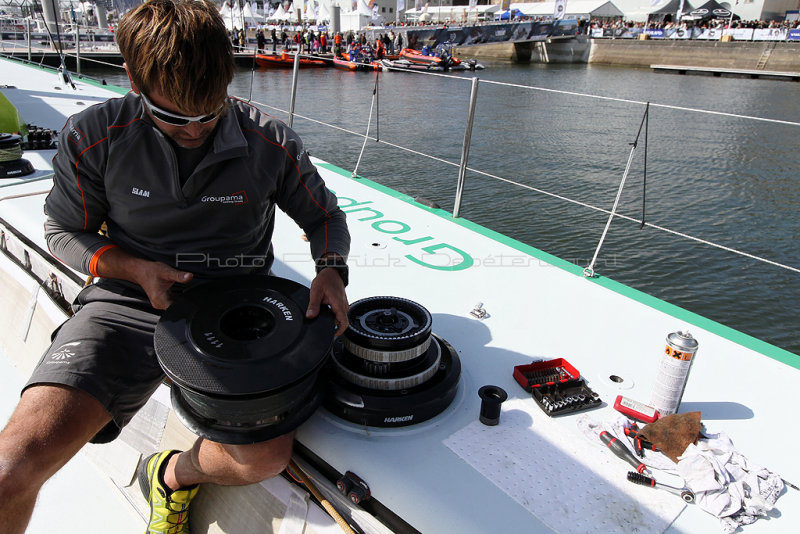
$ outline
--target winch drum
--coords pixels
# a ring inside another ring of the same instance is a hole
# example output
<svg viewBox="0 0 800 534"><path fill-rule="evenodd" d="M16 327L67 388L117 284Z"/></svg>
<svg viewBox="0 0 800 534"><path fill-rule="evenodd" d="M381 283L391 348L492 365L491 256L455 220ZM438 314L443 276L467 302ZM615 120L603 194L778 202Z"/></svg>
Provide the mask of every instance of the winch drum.
<svg viewBox="0 0 800 534"><path fill-rule="evenodd" d="M443 339L432 332L432 318L428 310L418 303L400 297L380 296L362 299L351 304L349 314L350 327L334 345L331 358L326 370L324 407L338 417L359 424L378 427L400 427L422 422L439 414L451 404L457 392L461 368L458 356L454 348Z"/></svg>
<svg viewBox="0 0 800 534"><path fill-rule="evenodd" d="M171 379L173 407L184 424L200 436L222 443L243 444L269 440L292 430L309 418L320 401L317 385L318 374L329 357L335 329L334 314L325 307L316 319L306 320L305 315L309 299L309 288L292 281L271 276L243 275L202 283L185 290L163 315L156 328L154 340L157 358L166 375Z"/></svg>

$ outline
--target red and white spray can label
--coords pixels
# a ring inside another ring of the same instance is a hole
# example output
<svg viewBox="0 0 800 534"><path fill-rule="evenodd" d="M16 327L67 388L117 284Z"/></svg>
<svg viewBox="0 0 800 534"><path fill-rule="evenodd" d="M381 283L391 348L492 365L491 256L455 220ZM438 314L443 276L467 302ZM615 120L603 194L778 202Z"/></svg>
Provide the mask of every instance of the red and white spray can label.
<svg viewBox="0 0 800 534"><path fill-rule="evenodd" d="M675 332L668 335L666 341L666 347L660 360L658 370L652 391L649 405L656 409L662 416L669 415L677 412L686 386L690 369L699 344L689 333Z"/></svg>

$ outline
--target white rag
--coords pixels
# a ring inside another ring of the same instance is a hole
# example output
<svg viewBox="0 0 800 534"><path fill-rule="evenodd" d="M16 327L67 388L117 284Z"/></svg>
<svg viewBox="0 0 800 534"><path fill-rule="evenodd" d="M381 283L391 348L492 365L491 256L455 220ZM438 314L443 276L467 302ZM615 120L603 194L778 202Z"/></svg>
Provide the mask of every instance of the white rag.
<svg viewBox="0 0 800 534"><path fill-rule="evenodd" d="M697 505L707 512L719 518L723 531L727 534L734 532L739 526L750 524L770 511L784 488L784 484L780 476L750 462L733 448L733 443L726 434L709 434L706 439L700 439L697 444L690 444L678 461L678 471L695 495Z"/></svg>
<svg viewBox="0 0 800 534"><path fill-rule="evenodd" d="M719 518L724 534L730 534L740 526L751 524L771 510L785 486L780 476L750 462L733 448L733 443L726 434L710 434L687 447L677 465L662 452L646 451L642 463L661 472L680 476L686 485L695 495L695 504L708 513ZM589 440L597 443L596 437L602 429L612 434L633 453L635 452L629 440L625 438L624 429L630 427L631 423L625 416L620 414L611 420L598 421L585 414L578 418L577 425Z"/></svg>

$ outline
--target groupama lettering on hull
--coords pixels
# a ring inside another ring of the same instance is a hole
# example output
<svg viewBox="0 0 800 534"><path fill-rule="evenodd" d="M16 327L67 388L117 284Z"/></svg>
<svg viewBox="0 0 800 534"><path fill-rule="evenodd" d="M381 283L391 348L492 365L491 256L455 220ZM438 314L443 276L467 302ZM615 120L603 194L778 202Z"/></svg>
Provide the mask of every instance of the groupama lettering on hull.
<svg viewBox="0 0 800 534"><path fill-rule="evenodd" d="M382 212L372 207L373 201L360 201L348 197L338 196L339 207L347 214L349 223L357 222L370 224L375 231L390 235L392 239L410 248L408 253L404 257L412 262L424 267L444 271L459 271L469 268L474 264L474 260L470 254L452 245L437 239L433 236L415 234L410 225L402 221L387 218Z"/></svg>

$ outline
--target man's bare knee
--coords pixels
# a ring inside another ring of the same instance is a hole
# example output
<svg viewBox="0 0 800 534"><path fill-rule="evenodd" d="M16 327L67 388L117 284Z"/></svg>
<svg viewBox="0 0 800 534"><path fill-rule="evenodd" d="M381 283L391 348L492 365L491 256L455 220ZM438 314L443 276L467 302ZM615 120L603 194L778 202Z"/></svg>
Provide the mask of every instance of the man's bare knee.
<svg viewBox="0 0 800 534"><path fill-rule="evenodd" d="M0 435L0 485L16 486L18 491L35 491L73 456L98 431L110 420L110 415L96 400L87 394L70 387L43 385L29 388L23 394L14 412Z"/></svg>

